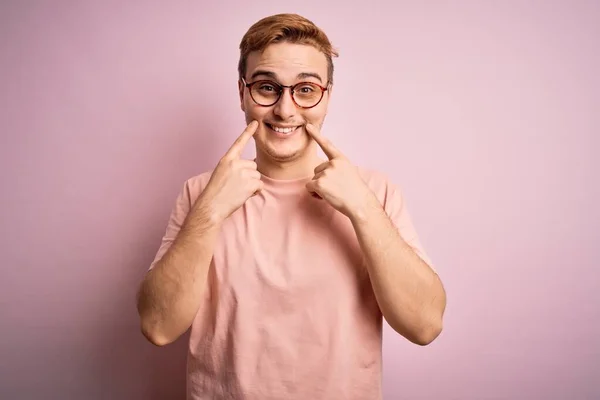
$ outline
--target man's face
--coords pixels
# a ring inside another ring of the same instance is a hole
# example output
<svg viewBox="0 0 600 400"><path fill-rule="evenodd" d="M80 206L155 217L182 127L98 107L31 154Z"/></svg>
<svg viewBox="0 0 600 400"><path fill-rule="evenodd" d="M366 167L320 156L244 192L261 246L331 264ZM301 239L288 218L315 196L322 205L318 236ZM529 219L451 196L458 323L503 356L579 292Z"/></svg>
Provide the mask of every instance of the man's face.
<svg viewBox="0 0 600 400"><path fill-rule="evenodd" d="M294 161L305 155L310 142L310 138L305 129L307 122L321 128L326 114L331 90L325 91L320 102L312 108L300 108L293 101L289 88L284 89L278 101L273 105L265 107L258 104L251 98L250 91L240 80L240 91L241 107L244 112L247 124L256 119L260 124L254 137L257 145L257 155L265 156L278 163ZM325 55L312 46L286 43L278 43L268 46L263 53L253 52L248 56L245 80L250 83L262 80L269 80L281 85L292 85L302 82L310 82L325 87L329 84L327 80L328 67ZM272 95L274 87L267 84L260 87L260 91L267 96ZM300 87L296 98L298 99L310 92L310 87ZM296 128L291 132L276 132L278 128Z"/></svg>

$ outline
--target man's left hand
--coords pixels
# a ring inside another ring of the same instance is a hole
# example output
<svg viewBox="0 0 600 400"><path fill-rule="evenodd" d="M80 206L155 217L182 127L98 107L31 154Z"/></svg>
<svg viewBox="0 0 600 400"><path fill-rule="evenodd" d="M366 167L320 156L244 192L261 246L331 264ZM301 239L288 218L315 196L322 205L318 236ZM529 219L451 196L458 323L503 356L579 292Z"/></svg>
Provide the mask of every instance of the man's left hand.
<svg viewBox="0 0 600 400"><path fill-rule="evenodd" d="M374 194L360 176L357 168L326 138L322 136L318 128L308 123L306 129L309 135L315 140L329 160L315 167L313 179L306 186L307 190L314 196L315 194L326 201L337 210L350 218L363 211L376 200Z"/></svg>

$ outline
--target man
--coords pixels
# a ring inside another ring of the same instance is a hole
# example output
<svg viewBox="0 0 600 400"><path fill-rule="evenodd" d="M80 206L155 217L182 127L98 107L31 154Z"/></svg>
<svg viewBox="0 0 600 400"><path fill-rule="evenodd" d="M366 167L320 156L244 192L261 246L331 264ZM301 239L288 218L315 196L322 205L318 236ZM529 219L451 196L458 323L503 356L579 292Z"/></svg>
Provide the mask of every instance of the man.
<svg viewBox="0 0 600 400"><path fill-rule="evenodd" d="M332 92L334 51L325 33L301 16L285 14L268 17L253 25L240 42L239 95L248 125L213 170L187 180L177 200L160 247L139 292L138 306L143 334L159 347L172 342L191 327L188 357L188 399L380 399L382 317L400 334L416 344L426 345L440 335L445 304L445 290L420 245L399 189L382 174L354 166L346 156L320 133ZM256 160L244 160L239 156L252 136L256 144ZM318 159L317 146L321 147L328 160Z"/></svg>

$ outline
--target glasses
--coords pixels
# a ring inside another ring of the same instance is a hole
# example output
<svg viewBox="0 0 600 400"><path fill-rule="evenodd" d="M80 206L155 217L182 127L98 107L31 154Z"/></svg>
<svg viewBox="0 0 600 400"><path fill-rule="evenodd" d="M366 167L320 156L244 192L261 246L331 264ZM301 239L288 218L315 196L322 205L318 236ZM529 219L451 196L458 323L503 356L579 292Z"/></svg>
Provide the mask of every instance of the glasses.
<svg viewBox="0 0 600 400"><path fill-rule="evenodd" d="M251 97L255 103L261 106L266 107L272 106L278 102L282 95L284 88L289 88L291 97L296 106L306 109L314 107L319 104L328 88L312 82L301 82L290 86L282 85L270 80L259 80L248 84L243 77L242 81L249 90Z"/></svg>

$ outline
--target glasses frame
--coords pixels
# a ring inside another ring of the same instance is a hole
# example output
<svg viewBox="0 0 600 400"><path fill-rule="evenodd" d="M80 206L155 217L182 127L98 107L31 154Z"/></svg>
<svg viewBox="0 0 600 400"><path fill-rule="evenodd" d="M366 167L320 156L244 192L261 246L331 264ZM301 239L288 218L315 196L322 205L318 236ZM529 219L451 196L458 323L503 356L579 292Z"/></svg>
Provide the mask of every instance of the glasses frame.
<svg viewBox="0 0 600 400"><path fill-rule="evenodd" d="M276 104L281 98L285 89L287 88L291 90L289 92L291 98L293 102L298 108L305 109L310 109L316 107L322 100L325 94L325 92L329 90L329 84L325 87L314 82L305 81L297 83L293 85L283 85L275 81L267 79L258 80L250 83L246 82L245 78L242 77L241 79L244 85L248 89L250 96L254 102L258 105L262 107L270 107ZM299 105L294 98L295 88L304 84L309 84L317 86L321 89L321 96L317 102L313 105L308 107ZM254 97L252 93L252 87L259 83L269 83L275 86L280 88L279 93L277 97L273 103L266 105L258 103Z"/></svg>

